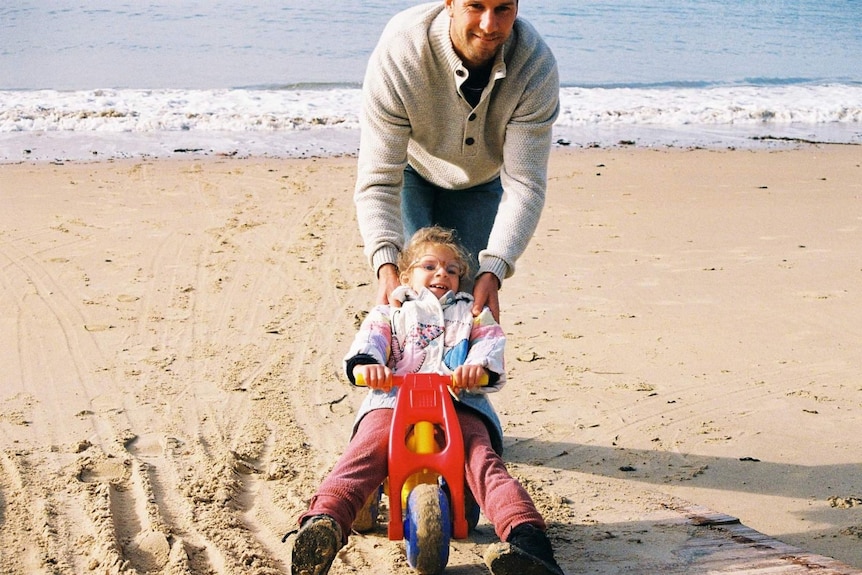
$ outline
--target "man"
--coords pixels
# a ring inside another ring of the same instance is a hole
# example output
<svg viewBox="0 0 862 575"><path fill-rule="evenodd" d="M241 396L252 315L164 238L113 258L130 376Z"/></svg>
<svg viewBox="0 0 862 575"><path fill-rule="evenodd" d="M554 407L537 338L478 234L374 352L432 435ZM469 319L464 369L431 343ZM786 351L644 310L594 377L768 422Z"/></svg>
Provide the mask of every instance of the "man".
<svg viewBox="0 0 862 575"><path fill-rule="evenodd" d="M363 88L363 108L355 203L365 251L378 278L377 303L392 303L389 296L399 283L396 261L405 239L422 227L437 225L457 230L461 243L477 260L478 267L473 288L475 316L487 305L499 321L498 291L504 279L510 277L536 228L544 203L552 127L559 110L559 82L556 62L550 50L532 26L518 18L518 0L447 0L409 8L391 19L369 61Z"/></svg>

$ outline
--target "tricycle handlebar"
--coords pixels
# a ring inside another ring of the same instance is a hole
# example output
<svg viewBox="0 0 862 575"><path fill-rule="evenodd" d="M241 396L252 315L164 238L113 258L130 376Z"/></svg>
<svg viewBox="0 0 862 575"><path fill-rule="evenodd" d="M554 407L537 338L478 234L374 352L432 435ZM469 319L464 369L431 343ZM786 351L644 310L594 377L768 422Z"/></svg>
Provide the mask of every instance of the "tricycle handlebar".
<svg viewBox="0 0 862 575"><path fill-rule="evenodd" d="M454 387L456 382L454 374L421 374L444 380L450 387ZM392 386L400 386L406 378L413 374L404 375L392 374L391 373L390 378ZM355 384L358 386L365 387L364 377L360 374L355 374ZM479 386L486 386L489 382L488 374L486 373L481 376L479 383Z"/></svg>

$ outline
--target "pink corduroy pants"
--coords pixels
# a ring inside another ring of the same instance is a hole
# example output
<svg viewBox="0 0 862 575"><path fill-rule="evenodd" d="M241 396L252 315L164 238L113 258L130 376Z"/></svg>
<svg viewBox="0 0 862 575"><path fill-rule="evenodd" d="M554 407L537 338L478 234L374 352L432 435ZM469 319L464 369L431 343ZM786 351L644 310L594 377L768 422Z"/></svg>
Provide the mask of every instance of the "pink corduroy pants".
<svg viewBox="0 0 862 575"><path fill-rule="evenodd" d="M299 519L300 523L308 517L324 514L332 517L340 524L345 541L355 518L367 499L381 484L387 476L388 443L393 411L389 409L377 409L366 414L361 421L355 434L333 469L323 482L311 500L309 508ZM518 481L509 474L502 459L493 449L487 428L481 416L462 408L458 413L465 446L465 472L467 484L482 512L492 524L500 540L505 541L513 527L527 523L544 530L546 525L531 498Z"/></svg>

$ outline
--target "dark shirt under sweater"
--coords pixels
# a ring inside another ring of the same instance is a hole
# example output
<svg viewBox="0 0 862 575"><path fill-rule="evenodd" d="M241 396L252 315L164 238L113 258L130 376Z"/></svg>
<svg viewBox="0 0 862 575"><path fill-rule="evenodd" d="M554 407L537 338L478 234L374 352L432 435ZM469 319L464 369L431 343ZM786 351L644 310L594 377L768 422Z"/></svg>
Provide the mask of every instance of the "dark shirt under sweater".
<svg viewBox="0 0 862 575"><path fill-rule="evenodd" d="M489 81L491 69L489 66L483 69L470 71L469 75L466 81L462 84L461 89L464 96L468 103L474 108L478 105L482 94Z"/></svg>

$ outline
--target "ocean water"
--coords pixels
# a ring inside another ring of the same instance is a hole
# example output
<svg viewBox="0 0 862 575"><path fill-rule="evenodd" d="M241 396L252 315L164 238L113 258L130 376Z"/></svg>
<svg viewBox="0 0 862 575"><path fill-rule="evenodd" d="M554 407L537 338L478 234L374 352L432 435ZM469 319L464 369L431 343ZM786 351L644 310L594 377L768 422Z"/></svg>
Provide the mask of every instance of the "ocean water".
<svg viewBox="0 0 862 575"><path fill-rule="evenodd" d="M359 91L367 59L385 23L393 13L417 2L341 0L337 3L177 0L123 2L103 0L23 0L0 5L0 160L209 153L294 156L354 153L358 142ZM560 117L554 129L559 145L585 146L627 143L644 146L766 146L792 141L862 143L862 0L522 0L519 13L539 29L558 57L562 84Z"/></svg>

